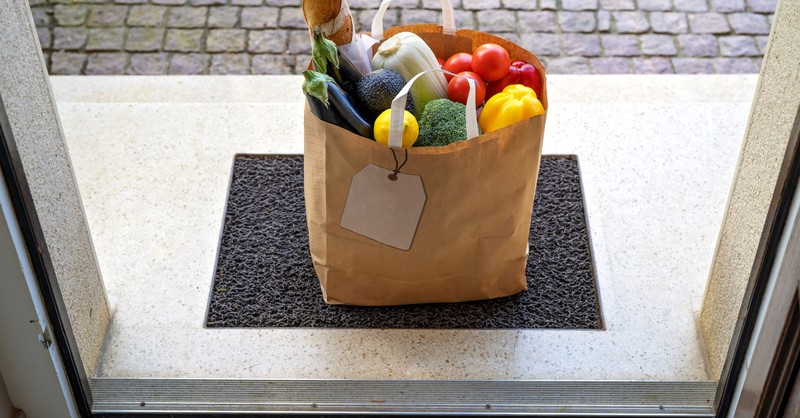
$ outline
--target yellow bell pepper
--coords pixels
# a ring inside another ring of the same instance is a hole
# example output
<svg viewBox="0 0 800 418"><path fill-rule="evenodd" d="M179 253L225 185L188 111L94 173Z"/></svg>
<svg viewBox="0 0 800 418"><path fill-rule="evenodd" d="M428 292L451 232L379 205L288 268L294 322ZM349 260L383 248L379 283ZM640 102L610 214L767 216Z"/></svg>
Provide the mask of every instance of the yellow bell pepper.
<svg viewBox="0 0 800 418"><path fill-rule="evenodd" d="M538 99L534 90L526 86L519 84L513 84L506 87L500 92L491 97L485 104L478 120L480 127L484 133L493 131L534 116L544 113L543 105Z"/></svg>

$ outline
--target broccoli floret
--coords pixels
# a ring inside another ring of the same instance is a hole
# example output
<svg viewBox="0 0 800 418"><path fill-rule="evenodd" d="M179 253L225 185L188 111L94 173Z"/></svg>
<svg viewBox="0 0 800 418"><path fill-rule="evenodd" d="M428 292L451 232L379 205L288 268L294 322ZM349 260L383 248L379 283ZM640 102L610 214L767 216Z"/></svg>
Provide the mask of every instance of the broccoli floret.
<svg viewBox="0 0 800 418"><path fill-rule="evenodd" d="M419 137L413 146L444 146L459 141L467 139L466 124L465 105L442 98L433 100L427 103L418 122L419 128Z"/></svg>

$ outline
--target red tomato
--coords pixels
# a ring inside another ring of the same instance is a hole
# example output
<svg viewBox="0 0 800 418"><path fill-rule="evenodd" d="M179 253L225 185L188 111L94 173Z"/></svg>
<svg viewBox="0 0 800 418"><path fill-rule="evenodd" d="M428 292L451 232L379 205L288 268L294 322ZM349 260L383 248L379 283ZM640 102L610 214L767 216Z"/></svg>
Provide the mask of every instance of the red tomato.
<svg viewBox="0 0 800 418"><path fill-rule="evenodd" d="M502 46L496 44L488 43L480 46L474 51L472 61L472 70L487 81L493 81L501 79L508 73L511 62L509 54Z"/></svg>
<svg viewBox="0 0 800 418"><path fill-rule="evenodd" d="M442 58L438 58L437 56L437 61L439 64L441 69L444 69L445 62Z"/></svg>
<svg viewBox="0 0 800 418"><path fill-rule="evenodd" d="M480 107L483 102L485 97L486 89L484 82L478 74L468 71L464 71L457 74L462 77L453 77L448 84L447 93L450 100L461 103L466 105L469 92L469 82L465 77L472 78L475 82L475 99L476 107Z"/></svg>
<svg viewBox="0 0 800 418"><path fill-rule="evenodd" d="M472 71L472 55L468 53L456 53L449 58L444 65L444 69L453 73L457 74L464 71ZM451 75L445 74L447 80L450 81L452 77Z"/></svg>

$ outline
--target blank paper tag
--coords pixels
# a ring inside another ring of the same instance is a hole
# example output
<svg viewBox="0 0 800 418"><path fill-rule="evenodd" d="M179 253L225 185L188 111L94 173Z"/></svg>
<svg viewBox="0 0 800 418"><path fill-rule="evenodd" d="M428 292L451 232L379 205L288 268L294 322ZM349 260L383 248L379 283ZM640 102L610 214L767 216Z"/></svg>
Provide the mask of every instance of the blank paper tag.
<svg viewBox="0 0 800 418"><path fill-rule="evenodd" d="M413 240L426 198L421 176L398 173L395 181L389 178L393 171L370 164L353 176L340 223L341 227L389 246L403 250L408 250Z"/></svg>

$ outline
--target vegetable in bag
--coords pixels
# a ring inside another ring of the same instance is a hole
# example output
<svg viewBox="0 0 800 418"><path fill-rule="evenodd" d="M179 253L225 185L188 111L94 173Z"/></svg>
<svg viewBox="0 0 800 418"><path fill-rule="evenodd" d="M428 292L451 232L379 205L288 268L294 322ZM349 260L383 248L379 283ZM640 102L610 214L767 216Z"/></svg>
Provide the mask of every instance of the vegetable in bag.
<svg viewBox="0 0 800 418"><path fill-rule="evenodd" d="M400 32L383 42L378 49L372 60L372 66L374 70L384 68L396 71L407 81L423 71L441 68L436 57L428 45L418 36L410 32ZM447 97L447 83L443 74L439 72L429 72L416 82L411 89L411 93L415 106L415 115L418 119L429 101Z"/></svg>

